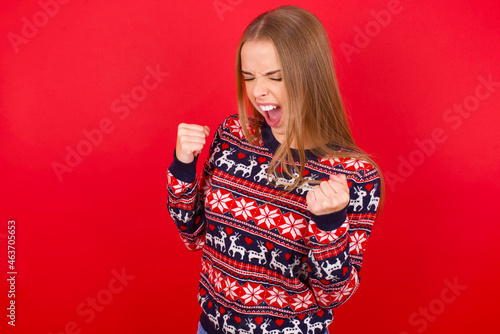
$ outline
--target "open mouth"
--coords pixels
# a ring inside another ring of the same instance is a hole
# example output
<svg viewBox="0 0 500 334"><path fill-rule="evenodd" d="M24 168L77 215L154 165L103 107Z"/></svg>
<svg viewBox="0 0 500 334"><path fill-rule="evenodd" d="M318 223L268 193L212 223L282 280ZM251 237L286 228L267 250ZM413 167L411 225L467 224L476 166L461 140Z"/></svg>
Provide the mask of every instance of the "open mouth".
<svg viewBox="0 0 500 334"><path fill-rule="evenodd" d="M273 127L277 126L280 122L282 114L282 110L280 106L274 105L261 105L259 106L269 126Z"/></svg>

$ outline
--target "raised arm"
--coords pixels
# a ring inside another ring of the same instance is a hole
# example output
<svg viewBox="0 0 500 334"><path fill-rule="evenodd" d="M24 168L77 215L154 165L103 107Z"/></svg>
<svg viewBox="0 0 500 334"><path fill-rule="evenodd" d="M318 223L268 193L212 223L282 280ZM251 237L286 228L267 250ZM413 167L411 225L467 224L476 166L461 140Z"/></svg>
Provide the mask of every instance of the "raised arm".
<svg viewBox="0 0 500 334"><path fill-rule="evenodd" d="M311 217L308 229L308 242L311 248L308 258L309 272L309 284L320 306L324 308L334 308L345 302L356 290L359 284L359 273L367 240L371 231L378 207L378 198L375 193L380 186L380 178L372 176L364 182L350 181L351 185L349 189L345 176L332 176L329 181L324 182L308 194L307 199ZM366 198L368 189L374 190L370 192L371 199ZM340 210L332 212L330 211L340 208Z"/></svg>
<svg viewBox="0 0 500 334"><path fill-rule="evenodd" d="M206 138L209 134L209 128L201 125L181 123L178 127L177 142L174 156L174 160L170 166L167 173L167 188L168 192L167 199L169 212L177 227L181 237L187 248L194 251L202 248L205 236L206 227L203 210L204 206L204 193L198 184L204 184L210 177L211 169L208 162L205 164L201 182L198 182L196 178L196 167L197 157L201 152L206 142Z"/></svg>

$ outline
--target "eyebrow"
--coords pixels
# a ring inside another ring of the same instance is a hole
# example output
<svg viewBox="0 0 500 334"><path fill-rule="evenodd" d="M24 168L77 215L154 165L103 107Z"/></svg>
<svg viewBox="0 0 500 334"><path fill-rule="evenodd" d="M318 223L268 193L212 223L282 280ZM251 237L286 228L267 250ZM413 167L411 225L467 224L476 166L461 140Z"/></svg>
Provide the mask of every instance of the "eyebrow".
<svg viewBox="0 0 500 334"><path fill-rule="evenodd" d="M277 73L281 71L279 68L278 70L276 70L270 71L264 74L264 75L268 76L266 75L272 75ZM242 72L241 70L242 74L250 75L254 75L252 73L248 72L242 70Z"/></svg>

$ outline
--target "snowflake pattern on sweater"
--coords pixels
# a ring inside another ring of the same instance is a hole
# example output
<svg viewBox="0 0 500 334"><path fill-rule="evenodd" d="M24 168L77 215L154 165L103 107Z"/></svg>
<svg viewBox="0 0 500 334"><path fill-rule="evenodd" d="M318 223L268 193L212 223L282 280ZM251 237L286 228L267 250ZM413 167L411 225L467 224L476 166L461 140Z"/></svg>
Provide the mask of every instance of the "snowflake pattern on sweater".
<svg viewBox="0 0 500 334"><path fill-rule="evenodd" d="M344 303L357 289L364 250L374 222L380 197L380 180L376 169L368 162L354 159L329 157L307 159L304 175L306 180L328 179L330 174L343 174L347 176L351 200L345 209L332 214L317 216L307 211L306 195L315 185L307 182L287 193L269 183L267 177L267 169L278 144L266 122L259 123L263 139L256 145L250 144L245 138L237 115L232 115L223 121L214 136L201 179L196 181L196 162L184 164L175 158L167 173L168 209L180 233L181 238L189 250L202 250L202 262L198 300L203 310L201 321L207 333L269 334L304 333L323 334L333 319L332 309ZM276 184L287 185L292 181L284 177L273 179Z"/></svg>

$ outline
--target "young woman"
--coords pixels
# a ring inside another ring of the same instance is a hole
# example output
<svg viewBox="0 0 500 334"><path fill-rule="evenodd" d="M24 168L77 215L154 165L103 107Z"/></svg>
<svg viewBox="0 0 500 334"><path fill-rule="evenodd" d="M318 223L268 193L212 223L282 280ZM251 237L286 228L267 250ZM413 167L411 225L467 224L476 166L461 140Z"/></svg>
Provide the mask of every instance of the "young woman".
<svg viewBox="0 0 500 334"><path fill-rule="evenodd" d="M298 7L283 6L259 16L246 28L237 51L236 74L239 114L227 117L215 132L201 179L196 181L196 157L202 151L210 131L205 125L179 124L174 159L168 171L168 208L184 242L190 250L202 250L202 264L198 299L203 312L200 319L199 333L277 334L294 333L328 333L327 327L333 320L333 309L344 302L357 290L365 246L378 211L383 186L376 165L353 141L337 85L328 37L320 21L311 13Z"/></svg>

